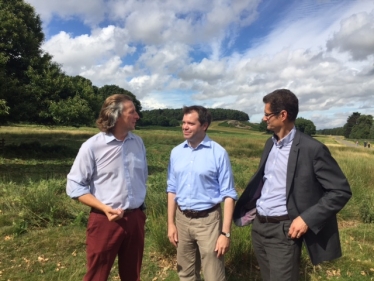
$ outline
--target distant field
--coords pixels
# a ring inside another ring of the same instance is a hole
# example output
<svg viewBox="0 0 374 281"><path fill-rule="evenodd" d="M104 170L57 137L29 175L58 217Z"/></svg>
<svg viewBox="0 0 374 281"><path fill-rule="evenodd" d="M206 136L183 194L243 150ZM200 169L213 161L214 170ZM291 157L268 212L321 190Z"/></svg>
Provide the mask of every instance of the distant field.
<svg viewBox="0 0 374 281"><path fill-rule="evenodd" d="M81 280L85 271L85 226L88 214L88 208L68 198L65 192L66 176L82 142L98 131L94 128L50 128L38 126L15 126L13 127L0 127L0 140L5 139L5 147L0 150L0 280L38 280ZM347 176L353 191L353 198L338 215L344 256L340 259L314 267L310 264L305 251L303 255L302 280L374 280L374 261L372 255L374 248L374 150L343 146L329 136L316 136L316 138L327 145ZM175 251L166 238L166 169L171 148L183 141L180 128L141 128L134 132L142 137L146 146L149 170L147 201L146 247L142 273L142 281L178 280L175 270ZM269 136L255 131L218 126L218 122L214 122L208 132L209 136L227 149L231 160L237 190L240 194L257 168L264 142ZM226 257L226 268L228 281L260 280L259 269L250 244L250 227L240 228L233 226L231 250ZM110 280L119 280L116 266L111 273Z"/></svg>

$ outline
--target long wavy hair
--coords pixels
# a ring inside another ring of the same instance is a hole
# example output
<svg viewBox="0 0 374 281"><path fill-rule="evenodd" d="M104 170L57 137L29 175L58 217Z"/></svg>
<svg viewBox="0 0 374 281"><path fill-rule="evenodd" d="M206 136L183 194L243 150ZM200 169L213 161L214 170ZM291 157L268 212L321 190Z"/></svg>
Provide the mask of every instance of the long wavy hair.
<svg viewBox="0 0 374 281"><path fill-rule="evenodd" d="M108 97L103 104L100 112L99 117L96 121L96 124L100 131L108 133L112 133L115 125L119 117L122 114L124 102L129 101L134 102L129 96L122 94L115 94Z"/></svg>

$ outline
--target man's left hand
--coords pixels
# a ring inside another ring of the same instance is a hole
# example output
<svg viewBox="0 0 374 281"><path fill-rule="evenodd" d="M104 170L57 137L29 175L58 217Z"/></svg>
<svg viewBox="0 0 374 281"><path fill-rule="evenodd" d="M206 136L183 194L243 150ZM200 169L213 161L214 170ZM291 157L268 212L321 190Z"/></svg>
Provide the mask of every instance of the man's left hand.
<svg viewBox="0 0 374 281"><path fill-rule="evenodd" d="M217 257L223 256L224 254L228 252L230 245L230 239L224 236L225 235L220 235L216 243L215 251L217 252Z"/></svg>
<svg viewBox="0 0 374 281"><path fill-rule="evenodd" d="M293 220L289 229L288 236L293 239L297 239L299 238L307 232L308 228L307 224L304 221L301 217L302 216L299 216Z"/></svg>

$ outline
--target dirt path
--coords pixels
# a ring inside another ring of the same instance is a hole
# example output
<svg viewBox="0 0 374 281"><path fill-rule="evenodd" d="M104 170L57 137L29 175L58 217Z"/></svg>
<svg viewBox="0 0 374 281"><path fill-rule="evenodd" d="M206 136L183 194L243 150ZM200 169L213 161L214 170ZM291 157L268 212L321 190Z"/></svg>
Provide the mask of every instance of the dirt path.
<svg viewBox="0 0 374 281"><path fill-rule="evenodd" d="M347 146L354 147L360 147L355 145L357 144L353 143L355 142L345 140L343 137L344 136L334 136L334 139L339 143Z"/></svg>

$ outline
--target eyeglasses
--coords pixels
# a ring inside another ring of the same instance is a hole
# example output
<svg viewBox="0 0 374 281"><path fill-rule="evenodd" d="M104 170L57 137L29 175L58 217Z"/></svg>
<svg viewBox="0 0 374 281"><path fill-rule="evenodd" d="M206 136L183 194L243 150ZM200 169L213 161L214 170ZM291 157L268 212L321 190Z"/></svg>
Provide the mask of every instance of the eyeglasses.
<svg viewBox="0 0 374 281"><path fill-rule="evenodd" d="M281 112L273 112L271 113L264 113L264 117L268 120L273 116L278 114Z"/></svg>

